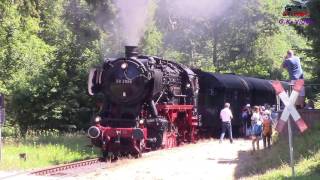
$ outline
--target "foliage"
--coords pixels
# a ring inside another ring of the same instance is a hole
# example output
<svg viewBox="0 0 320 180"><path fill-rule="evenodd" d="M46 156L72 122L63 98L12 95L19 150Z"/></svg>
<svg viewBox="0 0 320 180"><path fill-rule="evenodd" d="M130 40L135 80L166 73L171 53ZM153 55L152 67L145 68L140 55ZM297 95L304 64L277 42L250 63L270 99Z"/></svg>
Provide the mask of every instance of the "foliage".
<svg viewBox="0 0 320 180"><path fill-rule="evenodd" d="M307 49L306 40L300 37L292 28L281 26L278 22L279 18L285 5L288 1L278 1L275 4L272 0L266 1L259 1L251 0L249 1L232 1L232 5L220 15L210 17L184 16L174 16L176 9L172 9L170 1L161 1L159 4L159 9L156 17L158 24L164 35L164 47L170 52L180 52L180 56L175 57L181 57L180 62L196 67L219 72L232 72L241 74L266 78L274 78L283 79L283 75L280 69L280 65L283 57L286 51L294 47L299 47L293 49Z"/></svg>
<svg viewBox="0 0 320 180"><path fill-rule="evenodd" d="M141 49L142 49L144 54L151 55L160 55L163 46L162 42L163 34L158 29L153 18L157 7L155 3L152 3L148 9L149 9L149 22L147 25L148 28L147 29L141 41Z"/></svg>
<svg viewBox="0 0 320 180"><path fill-rule="evenodd" d="M306 37L309 41L312 48L310 49L305 49L304 51L308 56L312 57L312 61L309 62L309 67L312 73L312 77L310 78L319 83L320 71L320 54L319 50L320 46L320 39L319 35L320 31L320 10L319 12L320 4L320 0L312 0L307 4L310 11L310 19L311 17L313 23L305 27L296 27L297 32L298 32Z"/></svg>
<svg viewBox="0 0 320 180"><path fill-rule="evenodd" d="M90 142L88 138L85 137L83 133L71 134L60 134L55 131L42 131L38 132L30 131L27 134L25 139L9 138L4 138L4 148L2 151L2 159L0 165L0 170L15 170L30 169L49 166L61 164L70 162L92 158L97 157L99 153L98 149L87 146ZM19 155L24 153L26 154L26 160L20 158Z"/></svg>
<svg viewBox="0 0 320 180"><path fill-rule="evenodd" d="M16 85L22 84L22 83L32 79L32 76L39 74L42 68L51 60L54 47L51 46L45 43L37 34L40 30L40 25L39 27L40 19L38 18L24 17L19 14L17 5L6 5L3 10L2 21L0 25L0 44L2 45L0 49L0 73L2 89L8 93L15 89ZM33 51L35 49L38 51Z"/></svg>
<svg viewBox="0 0 320 180"><path fill-rule="evenodd" d="M0 75L3 92L7 92L10 98L7 104L9 111L9 118L16 119L11 123L17 123L23 135L29 128L40 128L44 129L53 128L60 128L61 125L68 124L74 124L81 128L86 127L90 118L92 103L83 87L86 87L86 75L89 68L92 64L97 63L101 59L100 40L100 28L95 24L94 17L89 6L83 1L74 0L66 1L59 0L57 1L42 1L36 6L34 10L25 10L26 6L21 10L20 2L4 4L5 12L3 15L0 31L2 39L0 39L7 46L1 47L0 51L1 70Z"/></svg>

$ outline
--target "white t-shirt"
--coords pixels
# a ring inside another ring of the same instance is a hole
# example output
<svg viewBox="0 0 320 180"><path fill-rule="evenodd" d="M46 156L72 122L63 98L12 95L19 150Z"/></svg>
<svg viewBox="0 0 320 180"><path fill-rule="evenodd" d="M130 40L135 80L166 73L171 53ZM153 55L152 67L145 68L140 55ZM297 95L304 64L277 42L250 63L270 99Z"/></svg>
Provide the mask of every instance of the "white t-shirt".
<svg viewBox="0 0 320 180"><path fill-rule="evenodd" d="M261 125L262 123L261 116L259 112L253 112L251 119L253 124Z"/></svg>
<svg viewBox="0 0 320 180"><path fill-rule="evenodd" d="M231 122L231 120L233 117L231 110L229 108L225 108L223 109L222 109L220 113L220 117L222 120L222 122Z"/></svg>

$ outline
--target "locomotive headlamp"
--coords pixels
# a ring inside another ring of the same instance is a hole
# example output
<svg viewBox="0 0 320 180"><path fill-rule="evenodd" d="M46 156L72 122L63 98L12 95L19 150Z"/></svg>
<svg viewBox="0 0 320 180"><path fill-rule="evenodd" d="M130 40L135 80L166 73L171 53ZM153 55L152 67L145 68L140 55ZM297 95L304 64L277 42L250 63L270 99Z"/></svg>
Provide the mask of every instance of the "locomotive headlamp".
<svg viewBox="0 0 320 180"><path fill-rule="evenodd" d="M192 87L191 86L189 83L185 86L188 88Z"/></svg>
<svg viewBox="0 0 320 180"><path fill-rule="evenodd" d="M101 121L101 117L99 116L98 115L95 119L96 124L97 123Z"/></svg>
<svg viewBox="0 0 320 180"><path fill-rule="evenodd" d="M126 69L128 66L128 64L126 63L122 63L121 66L122 69Z"/></svg>
<svg viewBox="0 0 320 180"><path fill-rule="evenodd" d="M145 123L144 122L144 120L142 119L138 122L141 124Z"/></svg>

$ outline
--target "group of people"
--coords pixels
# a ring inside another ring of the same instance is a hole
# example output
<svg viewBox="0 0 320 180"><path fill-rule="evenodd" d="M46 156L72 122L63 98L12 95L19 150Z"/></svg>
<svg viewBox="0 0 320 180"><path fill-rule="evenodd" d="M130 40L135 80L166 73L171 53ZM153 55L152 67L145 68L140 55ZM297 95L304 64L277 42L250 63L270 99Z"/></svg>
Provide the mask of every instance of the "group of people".
<svg viewBox="0 0 320 180"><path fill-rule="evenodd" d="M254 106L251 110L251 108L250 104L247 104L245 108L243 110L241 114L241 119L243 123L243 129L246 135L246 136L250 136L252 140L253 152L257 149L259 150L259 142L262 137L263 140L263 144L264 148L268 147L269 149L271 144L272 130L272 124L271 111L269 107L261 106Z"/></svg>
<svg viewBox="0 0 320 180"><path fill-rule="evenodd" d="M241 113L241 117L243 124L244 129L243 130L247 136L250 136L252 140L253 151L259 148L259 142L262 136L264 148L270 147L272 133L272 129L271 110L262 106L255 106L251 108L250 104L247 104ZM293 85L296 81L300 79L304 79L303 71L301 65L300 58L294 55L294 53L292 50L288 50L286 55L283 60L282 67L288 71L290 82ZM230 142L233 143L232 130L231 121L233 118L229 103L225 103L224 107L220 113L220 117L222 121L222 132L220 138L220 143L224 138L225 134L228 130L229 134ZM305 92L304 88L302 88L297 99L296 104L297 108L305 108L304 98L305 100ZM313 104L308 102L307 108L314 108Z"/></svg>
<svg viewBox="0 0 320 180"><path fill-rule="evenodd" d="M263 144L264 148L271 147L272 127L271 110L262 106L255 106L251 108L250 104L247 104L241 113L241 117L243 124L243 130L247 135L251 137L252 141L253 151L260 149L259 144L260 139L263 138ZM225 103L224 107L220 113L220 117L222 121L222 132L220 138L220 144L223 140L226 132L229 134L230 143L233 143L231 120L233 119L233 115L230 109L230 103Z"/></svg>

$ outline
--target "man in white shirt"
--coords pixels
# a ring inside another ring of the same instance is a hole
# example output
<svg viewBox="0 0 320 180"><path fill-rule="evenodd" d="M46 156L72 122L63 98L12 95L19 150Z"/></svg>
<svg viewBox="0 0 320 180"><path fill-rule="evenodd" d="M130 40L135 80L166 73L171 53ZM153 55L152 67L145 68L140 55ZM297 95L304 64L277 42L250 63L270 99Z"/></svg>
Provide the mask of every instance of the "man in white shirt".
<svg viewBox="0 0 320 180"><path fill-rule="evenodd" d="M220 117L222 121L222 132L220 138L220 144L224 138L226 130L228 130L229 135L230 143L233 143L232 130L231 121L233 118L233 117L232 113L230 109L230 105L229 103L225 103L224 108L225 109L222 109L220 113Z"/></svg>

